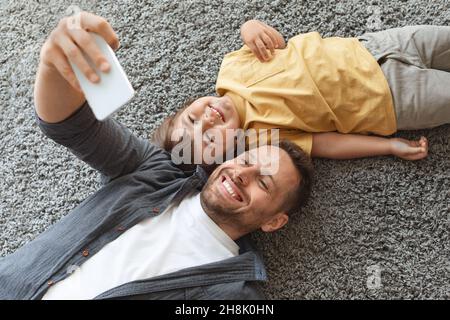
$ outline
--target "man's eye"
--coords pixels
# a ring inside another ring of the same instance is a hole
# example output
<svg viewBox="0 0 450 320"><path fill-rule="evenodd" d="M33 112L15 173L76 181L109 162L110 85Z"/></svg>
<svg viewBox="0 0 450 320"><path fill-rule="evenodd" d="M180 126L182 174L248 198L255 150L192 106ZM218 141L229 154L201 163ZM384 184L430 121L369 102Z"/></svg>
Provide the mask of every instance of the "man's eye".
<svg viewBox="0 0 450 320"><path fill-rule="evenodd" d="M268 191L268 186L267 185L263 180L263 179L258 180L260 181L260 184L264 190Z"/></svg>

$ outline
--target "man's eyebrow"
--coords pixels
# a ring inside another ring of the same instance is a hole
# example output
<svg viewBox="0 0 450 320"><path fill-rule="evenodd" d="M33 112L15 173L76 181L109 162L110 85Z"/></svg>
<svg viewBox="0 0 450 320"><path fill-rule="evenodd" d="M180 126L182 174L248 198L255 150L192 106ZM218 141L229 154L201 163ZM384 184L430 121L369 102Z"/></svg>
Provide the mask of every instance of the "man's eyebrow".
<svg viewBox="0 0 450 320"><path fill-rule="evenodd" d="M260 168L259 170L262 177L267 177L265 176L269 177L272 182L273 185L275 190L276 190L278 186L272 174L263 174L263 169Z"/></svg>

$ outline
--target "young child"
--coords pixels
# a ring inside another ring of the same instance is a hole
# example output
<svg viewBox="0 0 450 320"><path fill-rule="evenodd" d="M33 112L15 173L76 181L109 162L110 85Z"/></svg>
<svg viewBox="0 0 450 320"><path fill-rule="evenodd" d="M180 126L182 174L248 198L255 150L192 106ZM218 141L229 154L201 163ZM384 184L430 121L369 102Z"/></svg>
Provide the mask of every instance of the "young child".
<svg viewBox="0 0 450 320"><path fill-rule="evenodd" d="M301 34L290 39L286 45L280 33L260 21L250 20L241 26L241 36L245 44L240 50L229 53L224 58L218 75L216 89L219 97L202 97L187 105L165 121L154 133L152 140L170 152L179 140L171 141L173 130L184 129L193 137L193 123L199 121L203 131L213 128L225 135L226 129L250 129L279 128L280 138L287 138L297 144L312 157L344 159L391 154L407 160L419 160L428 155L428 140L423 136L417 142L399 138L383 138L401 130L430 128L450 122L450 27L428 26L418 26L399 28L364 35L357 38L321 38L317 32Z"/></svg>

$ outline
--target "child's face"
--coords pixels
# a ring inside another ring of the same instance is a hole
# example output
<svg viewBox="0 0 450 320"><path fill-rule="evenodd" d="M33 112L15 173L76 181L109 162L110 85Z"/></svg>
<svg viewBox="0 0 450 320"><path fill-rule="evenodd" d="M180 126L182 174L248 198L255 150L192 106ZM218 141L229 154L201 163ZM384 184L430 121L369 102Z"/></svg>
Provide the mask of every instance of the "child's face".
<svg viewBox="0 0 450 320"><path fill-rule="evenodd" d="M231 146L230 142L226 142L226 133L227 129L238 129L240 125L239 116L237 111L231 99L227 96L219 97L208 96L197 99L182 112L176 119L174 125L174 129L179 131L186 130L190 137L195 137L194 132L194 123L197 128L201 128L202 140L203 149L213 144L216 149L219 147L226 152L226 145ZM214 135L221 135L222 139L217 139ZM221 142L222 146L216 145Z"/></svg>

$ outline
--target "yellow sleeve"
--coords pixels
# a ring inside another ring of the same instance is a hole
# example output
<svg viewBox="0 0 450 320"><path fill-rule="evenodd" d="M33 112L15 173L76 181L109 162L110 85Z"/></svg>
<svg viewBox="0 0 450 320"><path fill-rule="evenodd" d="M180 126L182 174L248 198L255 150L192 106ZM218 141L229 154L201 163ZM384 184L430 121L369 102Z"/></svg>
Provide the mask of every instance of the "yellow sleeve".
<svg viewBox="0 0 450 320"><path fill-rule="evenodd" d="M298 130L281 130L280 133L280 140L285 139L295 143L297 145L305 152L311 157L312 145L313 142L312 133L302 131Z"/></svg>

